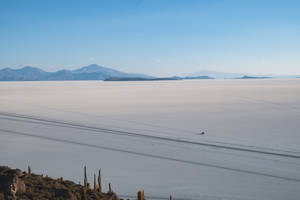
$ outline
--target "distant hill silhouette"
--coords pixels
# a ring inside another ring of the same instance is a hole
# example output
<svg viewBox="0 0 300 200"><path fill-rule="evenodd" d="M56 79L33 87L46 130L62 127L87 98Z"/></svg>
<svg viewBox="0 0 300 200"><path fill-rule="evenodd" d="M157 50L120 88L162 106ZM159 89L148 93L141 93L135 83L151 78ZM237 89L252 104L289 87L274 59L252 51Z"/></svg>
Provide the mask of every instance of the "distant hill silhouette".
<svg viewBox="0 0 300 200"><path fill-rule="evenodd" d="M190 77L205 76L212 77L218 79L225 79L238 78L246 75L247 74L231 73L221 72L209 70L202 70L200 71L199 71L195 73L189 75Z"/></svg>
<svg viewBox="0 0 300 200"><path fill-rule="evenodd" d="M190 77L186 77L172 76L174 77L170 77L154 78L147 78L131 77L111 77L104 80L105 81L159 81L172 80L176 80L193 79L214 79L211 77L206 76Z"/></svg>
<svg viewBox="0 0 300 200"><path fill-rule="evenodd" d="M27 66L20 69L15 69L7 68L0 70L0 80L3 81L28 81L30 80L35 81L47 79L48 73L40 69L28 66Z"/></svg>
<svg viewBox="0 0 300 200"><path fill-rule="evenodd" d="M7 68L0 70L0 81L35 81L56 80L104 80L111 77L122 77L131 78L129 77L147 78L149 79L154 77L142 74L128 73L123 72L112 69L95 64L93 64L74 70L60 70L56 72L47 72L35 67L27 66L20 69L15 69Z"/></svg>
<svg viewBox="0 0 300 200"><path fill-rule="evenodd" d="M184 77L184 79L216 79L214 77L206 76L186 76L188 77Z"/></svg>
<svg viewBox="0 0 300 200"><path fill-rule="evenodd" d="M268 79L273 77L259 76L245 76L237 78L238 79Z"/></svg>
<svg viewBox="0 0 300 200"><path fill-rule="evenodd" d="M155 81L172 80L181 80L184 78L173 76L175 77L171 77L155 78L148 78L132 77L113 77L105 79L104 81Z"/></svg>

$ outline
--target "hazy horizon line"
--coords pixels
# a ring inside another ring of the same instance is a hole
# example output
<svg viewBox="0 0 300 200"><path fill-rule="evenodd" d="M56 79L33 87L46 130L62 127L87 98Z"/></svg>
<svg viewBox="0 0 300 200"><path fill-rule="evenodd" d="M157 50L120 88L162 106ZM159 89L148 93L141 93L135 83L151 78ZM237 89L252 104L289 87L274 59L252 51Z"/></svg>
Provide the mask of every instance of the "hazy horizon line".
<svg viewBox="0 0 300 200"><path fill-rule="evenodd" d="M156 75L143 72L141 72L125 71L116 67L105 66L105 65L94 63L90 63L92 64L86 64L79 66L79 65L72 67L65 67L59 68L52 70L46 69L44 69L48 67L42 67L41 65L35 64L21 64L16 66L12 66L0 67L0 71L1 70L8 68L15 70L21 69L25 67L32 67L40 69L46 72L50 72L50 73L59 71L64 70L68 70L70 71L85 67L87 67L91 65L96 65L107 68L127 73L137 73L142 74L162 77L163 76L188 76L196 73L207 72L212 72L228 74L246 75L257 76L300 76L300 74L280 74L269 72L271 73L255 73L245 72L225 71L223 70L221 71L213 69L203 68L192 72L178 73L169 73L169 75Z"/></svg>

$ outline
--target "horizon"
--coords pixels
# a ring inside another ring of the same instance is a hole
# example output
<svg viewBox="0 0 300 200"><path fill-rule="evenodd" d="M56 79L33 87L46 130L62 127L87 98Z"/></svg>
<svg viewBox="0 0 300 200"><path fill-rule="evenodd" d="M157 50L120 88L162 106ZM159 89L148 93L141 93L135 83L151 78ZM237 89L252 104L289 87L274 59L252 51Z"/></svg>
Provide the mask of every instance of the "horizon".
<svg viewBox="0 0 300 200"><path fill-rule="evenodd" d="M26 65L38 67L46 71L56 71L60 69L74 69L94 63L121 71L160 76L180 75L206 70L230 73L242 73L260 75L268 74L277 75L300 75L300 69L300 24L299 1L253 1L249 2L227 1L124 1L43 1L32 0L28 1L3 1L0 10L0 25L2 29L0 36L0 61L0 68L19 68Z"/></svg>
<svg viewBox="0 0 300 200"><path fill-rule="evenodd" d="M201 70L193 72L188 72L180 74L171 74L167 76L155 76L158 77L163 77L182 76L193 77L200 76L198 75L194 75L198 73L211 72L221 73L228 74L234 74L242 76L265 76L276 77L293 76L297 77L300 75L298 74L274 74L270 73L266 74L253 74L244 72L235 72L219 71L211 69L201 69ZM106 66L99 64L95 63L91 63L91 64L76 67L72 68L62 68L54 70L55 71L46 70L39 66L29 65L23 65L19 67L11 68L13 67L6 67L0 68L0 70L6 69L7 68L15 70L19 70L27 67L31 67L36 68L42 70L46 72L53 73L58 71L67 70L72 71L93 65L97 65L97 66L111 69L126 73L135 73L137 72L131 71L122 71L118 69L110 67L111 66ZM144 73L144 75L147 75L152 76L154 75ZM136 73L138 74L140 74L140 73ZM203 76L203 75L199 75L201 76Z"/></svg>

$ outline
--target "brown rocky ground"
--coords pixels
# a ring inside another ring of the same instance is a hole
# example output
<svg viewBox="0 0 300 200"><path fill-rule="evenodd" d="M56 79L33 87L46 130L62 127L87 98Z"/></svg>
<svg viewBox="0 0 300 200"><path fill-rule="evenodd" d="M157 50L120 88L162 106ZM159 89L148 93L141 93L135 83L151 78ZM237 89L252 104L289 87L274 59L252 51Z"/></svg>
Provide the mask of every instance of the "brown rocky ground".
<svg viewBox="0 0 300 200"><path fill-rule="evenodd" d="M27 172L22 171L19 169L11 169L8 167L0 166L0 200L120 200L115 193L111 191L107 193L101 192L100 193L99 188L91 189L88 182L85 187L68 180L63 180L63 178L55 179L46 176L34 174L30 172L31 170Z"/></svg>

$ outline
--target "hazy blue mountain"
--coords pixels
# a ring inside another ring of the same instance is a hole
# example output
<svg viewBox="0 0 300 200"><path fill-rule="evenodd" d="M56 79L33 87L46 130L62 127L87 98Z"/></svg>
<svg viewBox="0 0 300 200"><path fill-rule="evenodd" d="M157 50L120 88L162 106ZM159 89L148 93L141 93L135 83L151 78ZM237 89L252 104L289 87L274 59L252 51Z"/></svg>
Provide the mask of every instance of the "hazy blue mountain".
<svg viewBox="0 0 300 200"><path fill-rule="evenodd" d="M148 78L152 78L154 77L142 74L127 73L116 70L98 65L96 64L92 64L72 71L74 75L75 75L77 80L103 80L112 77L129 77Z"/></svg>
<svg viewBox="0 0 300 200"><path fill-rule="evenodd" d="M58 70L60 71L50 73L49 72L46 80L75 80L73 75L72 71L68 70Z"/></svg>
<svg viewBox="0 0 300 200"><path fill-rule="evenodd" d="M184 77L184 79L215 79L213 77L207 76L186 76L188 77Z"/></svg>
<svg viewBox="0 0 300 200"><path fill-rule="evenodd" d="M188 75L191 77L202 76L206 76L215 78L219 79L236 78L237 78L247 75L247 74L231 73L221 72L209 70L201 70L201 71Z"/></svg>
<svg viewBox="0 0 300 200"><path fill-rule="evenodd" d="M124 73L110 68L105 67L95 64L90 64L92 65L84 66L84 67L71 71L74 73L91 73L95 72L110 73L110 74L117 73Z"/></svg>
<svg viewBox="0 0 300 200"><path fill-rule="evenodd" d="M6 68L0 70L0 81L32 81L53 80L104 80L111 77L126 77L149 78L154 78L154 77L142 74L127 73L119 71L105 67L93 64L74 70L60 70L56 72L47 72L35 67L26 66L20 69L16 69Z"/></svg>
<svg viewBox="0 0 300 200"><path fill-rule="evenodd" d="M28 66L27 66L20 69L15 69L7 68L0 70L0 80L3 81L35 81L48 79L47 78L48 73L40 69Z"/></svg>

